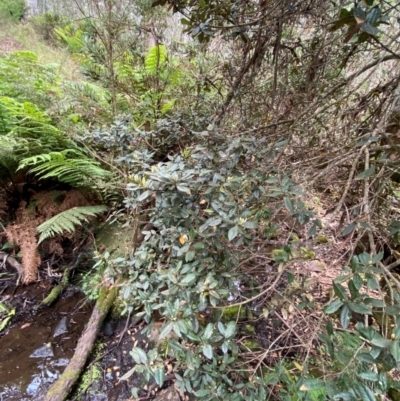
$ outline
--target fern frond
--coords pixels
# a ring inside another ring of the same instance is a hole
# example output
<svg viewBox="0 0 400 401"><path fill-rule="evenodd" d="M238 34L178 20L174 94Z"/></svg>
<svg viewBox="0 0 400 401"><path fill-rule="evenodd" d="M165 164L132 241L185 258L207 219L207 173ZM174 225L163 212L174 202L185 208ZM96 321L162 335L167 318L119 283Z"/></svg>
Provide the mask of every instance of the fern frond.
<svg viewBox="0 0 400 401"><path fill-rule="evenodd" d="M99 206L91 206L75 207L60 213L46 221L37 227L37 231L40 235L38 243L42 242L46 239L58 234L61 234L66 231L69 232L75 232L75 225L81 225L88 220L86 216L94 216L107 210L107 206L101 205Z"/></svg>
<svg viewBox="0 0 400 401"><path fill-rule="evenodd" d="M146 55L145 60L145 68L147 73L153 75L157 73L159 68L165 66L167 59L167 49L165 45L159 44L161 45L156 45L151 47Z"/></svg>
<svg viewBox="0 0 400 401"><path fill-rule="evenodd" d="M18 170L30 167L34 167L29 169L29 173L35 174L40 179L56 178L59 181L67 183L75 187L81 187L86 185L91 181L98 179L109 179L112 174L108 171L101 168L100 163L92 159L90 159L80 152L73 149L67 149L60 152L52 152L45 154L36 155L22 160L19 165ZM69 153L77 156L75 157L69 157Z"/></svg>

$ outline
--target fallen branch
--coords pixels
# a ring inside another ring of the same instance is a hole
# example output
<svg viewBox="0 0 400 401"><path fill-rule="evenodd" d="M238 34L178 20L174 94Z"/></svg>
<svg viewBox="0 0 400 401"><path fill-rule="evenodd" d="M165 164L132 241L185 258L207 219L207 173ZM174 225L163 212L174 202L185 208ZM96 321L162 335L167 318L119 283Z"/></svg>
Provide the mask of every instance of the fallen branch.
<svg viewBox="0 0 400 401"><path fill-rule="evenodd" d="M68 285L69 283L69 278L72 271L79 265L81 258L81 254L79 254L75 261L72 265L63 267L63 275L61 280L59 284L55 286L47 296L41 303L37 305L36 309L42 306L51 306L62 294Z"/></svg>
<svg viewBox="0 0 400 401"><path fill-rule="evenodd" d="M79 377L93 346L95 340L99 329L110 308L116 297L118 291L117 286L109 287L101 286L99 297L94 308L90 319L85 330L79 340L73 357L63 373L60 377L51 387L47 393L44 401L64 401Z"/></svg>

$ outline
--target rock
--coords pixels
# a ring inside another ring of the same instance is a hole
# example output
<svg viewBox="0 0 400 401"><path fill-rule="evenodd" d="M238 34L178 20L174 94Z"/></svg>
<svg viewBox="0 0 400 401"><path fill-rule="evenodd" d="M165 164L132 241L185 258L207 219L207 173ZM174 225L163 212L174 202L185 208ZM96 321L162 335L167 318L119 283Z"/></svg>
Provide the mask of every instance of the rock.
<svg viewBox="0 0 400 401"><path fill-rule="evenodd" d="M45 358L52 357L55 355L54 354L51 343L49 343L35 350L30 356L30 358Z"/></svg>
<svg viewBox="0 0 400 401"><path fill-rule="evenodd" d="M179 395L176 391L173 386L171 386L166 389L159 392L155 398L154 401L180 401L180 399Z"/></svg>
<svg viewBox="0 0 400 401"><path fill-rule="evenodd" d="M67 317L63 317L58 324L55 329L53 336L55 337L59 336L68 332L67 321Z"/></svg>

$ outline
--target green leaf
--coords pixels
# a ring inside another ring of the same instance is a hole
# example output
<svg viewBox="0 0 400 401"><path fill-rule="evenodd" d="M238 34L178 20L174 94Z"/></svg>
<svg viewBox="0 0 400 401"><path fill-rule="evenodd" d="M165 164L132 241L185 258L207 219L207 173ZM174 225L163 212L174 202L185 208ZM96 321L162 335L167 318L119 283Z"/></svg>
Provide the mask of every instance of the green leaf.
<svg viewBox="0 0 400 401"><path fill-rule="evenodd" d="M372 391L369 387L362 383L358 383L354 385L354 389L357 395L359 395L362 401L376 401L376 399Z"/></svg>
<svg viewBox="0 0 400 401"><path fill-rule="evenodd" d="M151 47L146 55L145 60L145 68L147 73L151 75L155 75L161 68L165 66L167 58L167 50L165 45L159 44L160 45L155 45Z"/></svg>
<svg viewBox="0 0 400 401"><path fill-rule="evenodd" d="M128 380L126 379L130 378L135 371L136 370L136 366L135 366L129 370L123 375L119 378L119 381Z"/></svg>
<svg viewBox="0 0 400 401"><path fill-rule="evenodd" d="M304 381L300 388L301 391L312 391L320 389L325 389L326 387L326 385L324 381L320 379L313 378L309 378L305 380Z"/></svg>
<svg viewBox="0 0 400 401"><path fill-rule="evenodd" d="M256 229L258 227L259 223L258 221L247 221L243 223L242 226L243 227L247 229Z"/></svg>
<svg viewBox="0 0 400 401"><path fill-rule="evenodd" d="M231 241L238 235L239 231L239 226L235 226L231 228L228 232L228 240Z"/></svg>
<svg viewBox="0 0 400 401"><path fill-rule="evenodd" d="M145 351L138 347L133 347L130 353L132 357L137 364L143 363L144 365L147 361L147 355Z"/></svg>
<svg viewBox="0 0 400 401"><path fill-rule="evenodd" d="M377 373L373 372L361 372L363 373L359 373L358 375L361 379L375 382L378 381L379 377Z"/></svg>
<svg viewBox="0 0 400 401"><path fill-rule="evenodd" d="M377 333L376 332L376 336L370 340L370 343L375 346L379 348L387 348L391 346L392 345L392 341L384 338Z"/></svg>
<svg viewBox="0 0 400 401"><path fill-rule="evenodd" d="M380 7L377 5L370 10L367 16L367 22L373 26L377 26L376 25L382 14Z"/></svg>
<svg viewBox="0 0 400 401"><path fill-rule="evenodd" d="M349 234L354 231L354 230L356 226L356 224L357 223L353 222L347 226L342 230L341 235L344 236L345 236Z"/></svg>
<svg viewBox="0 0 400 401"><path fill-rule="evenodd" d="M333 282L333 286L334 292L341 300L347 300L347 296L345 288L340 284L335 282Z"/></svg>
<svg viewBox="0 0 400 401"><path fill-rule="evenodd" d="M160 387L164 384L165 376L165 372L164 368L158 368L154 373L154 378L158 386Z"/></svg>
<svg viewBox="0 0 400 401"><path fill-rule="evenodd" d="M181 280L180 284L184 286L188 286L194 283L197 279L197 275L193 273L191 273L187 275Z"/></svg>
<svg viewBox="0 0 400 401"><path fill-rule="evenodd" d="M66 231L72 233L75 229L75 225L82 225L84 221L88 221L86 216L93 216L102 213L108 209L105 205L99 206L92 206L74 207L58 214L49 219L37 227L37 230L40 235L38 243L41 243L46 239L62 233Z"/></svg>
<svg viewBox="0 0 400 401"><path fill-rule="evenodd" d="M168 336L169 334L173 329L173 322L168 322L163 328L160 333L160 339L162 339Z"/></svg>
<svg viewBox="0 0 400 401"><path fill-rule="evenodd" d="M393 356L397 363L398 362L400 361L400 349L399 340L393 340L390 346L390 352Z"/></svg>
<svg viewBox="0 0 400 401"><path fill-rule="evenodd" d="M385 313L389 315L391 315L398 316L400 313L400 305L396 305L398 304L394 305L390 305L385 308Z"/></svg>
<svg viewBox="0 0 400 401"><path fill-rule="evenodd" d="M342 309L340 315L340 322L343 328L345 329L348 327L350 320L351 313L347 305L345 305Z"/></svg>
<svg viewBox="0 0 400 401"><path fill-rule="evenodd" d="M340 300L335 300L330 303L330 304L325 307L324 312L327 314L332 314L336 312L343 304L344 303Z"/></svg>
<svg viewBox="0 0 400 401"><path fill-rule="evenodd" d="M290 213L292 216L294 213L294 207L293 203L291 199L287 197L285 197L284 200L284 204L286 208Z"/></svg>
<svg viewBox="0 0 400 401"><path fill-rule="evenodd" d="M353 281L354 285L357 290L360 290L363 284L363 281L358 273L355 273L353 277Z"/></svg>
<svg viewBox="0 0 400 401"><path fill-rule="evenodd" d="M182 185L177 184L179 185L176 186L179 191L185 193L189 195L191 194L190 188Z"/></svg>
<svg viewBox="0 0 400 401"><path fill-rule="evenodd" d="M203 347L203 352L204 356L206 356L209 360L213 359L213 349L211 345L209 344L208 344Z"/></svg>
<svg viewBox="0 0 400 401"><path fill-rule="evenodd" d="M233 321L229 321L225 329L225 333L224 335L226 339L232 338L235 334L237 329L236 323Z"/></svg>
<svg viewBox="0 0 400 401"><path fill-rule="evenodd" d="M367 22L365 22L361 25L360 29L364 32L368 33L370 35L374 36L378 35L379 31L378 29ZM371 168L365 171L364 173L370 175L366 175L362 177L359 176L362 174L362 173L357 176L356 179L365 178L370 176L374 174L376 168L372 167ZM372 169L374 169L375 170L371 173L367 171Z"/></svg>
<svg viewBox="0 0 400 401"><path fill-rule="evenodd" d="M213 325L212 323L208 323L208 325L207 325L205 330L203 334L203 338L208 340L209 339L210 339L213 333Z"/></svg>
<svg viewBox="0 0 400 401"><path fill-rule="evenodd" d="M356 313L358 313L364 315L372 315L372 312L370 308L364 305L351 302L348 302L348 305L351 310Z"/></svg>
<svg viewBox="0 0 400 401"><path fill-rule="evenodd" d="M365 170L357 175L356 178L357 179L362 179L367 178L375 174L375 166L373 166ZM367 24L362 24L362 26L365 25L369 25Z"/></svg>
<svg viewBox="0 0 400 401"><path fill-rule="evenodd" d="M200 389L196 391L195 390L195 395L198 397L204 397L210 394L211 392L210 390L204 389Z"/></svg>
<svg viewBox="0 0 400 401"><path fill-rule="evenodd" d="M153 191L147 190L145 191L144 191L141 195L137 197L137 201L139 202L143 201L148 198L148 197L152 195Z"/></svg>

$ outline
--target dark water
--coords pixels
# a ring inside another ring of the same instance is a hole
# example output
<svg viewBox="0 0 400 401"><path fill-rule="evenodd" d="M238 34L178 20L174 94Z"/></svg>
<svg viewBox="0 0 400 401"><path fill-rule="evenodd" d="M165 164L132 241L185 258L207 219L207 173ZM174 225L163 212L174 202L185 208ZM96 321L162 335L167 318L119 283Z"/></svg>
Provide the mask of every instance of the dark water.
<svg viewBox="0 0 400 401"><path fill-rule="evenodd" d="M58 377L68 363L74 352L78 340L90 316L91 308L83 305L82 296L79 292L72 292L68 293L51 309L35 311L30 304L29 299L35 298L35 294L29 293L20 296L16 295L17 304L23 303L17 306L17 320L9 330L0 339L0 401L27 400L33 399L37 400ZM57 327L64 322L67 326L67 332L57 335Z"/></svg>

